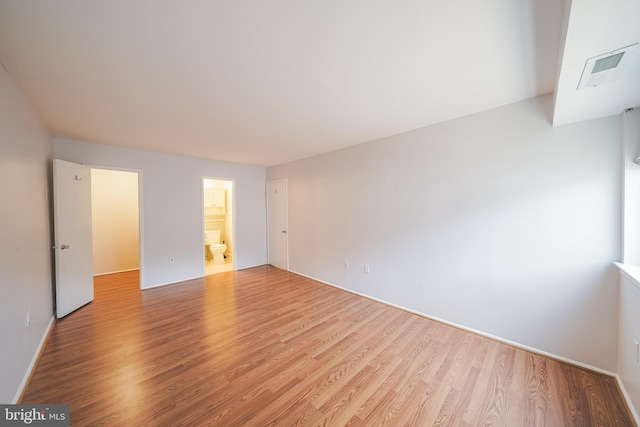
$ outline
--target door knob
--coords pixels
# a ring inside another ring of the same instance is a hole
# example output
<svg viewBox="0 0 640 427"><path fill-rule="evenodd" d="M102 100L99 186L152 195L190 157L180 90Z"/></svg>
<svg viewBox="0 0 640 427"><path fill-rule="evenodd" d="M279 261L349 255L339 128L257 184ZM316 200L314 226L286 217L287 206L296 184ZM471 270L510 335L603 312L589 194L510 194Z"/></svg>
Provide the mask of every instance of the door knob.
<svg viewBox="0 0 640 427"><path fill-rule="evenodd" d="M61 250L69 249L70 246L66 244L62 244L61 246Z"/></svg>

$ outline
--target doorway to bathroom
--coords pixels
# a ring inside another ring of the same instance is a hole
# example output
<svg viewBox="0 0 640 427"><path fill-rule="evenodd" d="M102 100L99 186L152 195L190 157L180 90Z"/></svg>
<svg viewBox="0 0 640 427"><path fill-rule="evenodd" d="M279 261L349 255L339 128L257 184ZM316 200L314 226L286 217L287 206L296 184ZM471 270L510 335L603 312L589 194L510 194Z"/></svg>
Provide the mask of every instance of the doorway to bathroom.
<svg viewBox="0 0 640 427"><path fill-rule="evenodd" d="M209 275L235 270L233 257L234 243L234 181L205 177L202 182L203 194L203 225L204 245L203 252L204 274Z"/></svg>

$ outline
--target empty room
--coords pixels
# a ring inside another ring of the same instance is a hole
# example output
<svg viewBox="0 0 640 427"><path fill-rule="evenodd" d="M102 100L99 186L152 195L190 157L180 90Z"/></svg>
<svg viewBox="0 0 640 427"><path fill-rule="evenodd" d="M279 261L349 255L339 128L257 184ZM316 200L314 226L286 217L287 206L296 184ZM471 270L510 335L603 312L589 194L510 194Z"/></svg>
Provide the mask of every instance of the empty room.
<svg viewBox="0 0 640 427"><path fill-rule="evenodd" d="M550 0L307 2L188 0L92 1L0 0L0 423L39 423L27 414L55 416L66 425L195 425L632 426L640 424L640 27L640 1Z"/></svg>

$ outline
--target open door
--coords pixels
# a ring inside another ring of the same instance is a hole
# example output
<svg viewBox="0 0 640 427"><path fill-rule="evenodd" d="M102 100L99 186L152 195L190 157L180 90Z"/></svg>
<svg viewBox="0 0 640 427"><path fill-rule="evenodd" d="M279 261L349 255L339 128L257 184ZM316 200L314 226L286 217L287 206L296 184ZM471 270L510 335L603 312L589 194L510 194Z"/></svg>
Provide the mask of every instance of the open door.
<svg viewBox="0 0 640 427"><path fill-rule="evenodd" d="M65 161L53 159L54 189L54 212L56 299L56 312L57 318L63 317L93 300L94 296L93 279L91 188L91 169L86 166Z"/></svg>

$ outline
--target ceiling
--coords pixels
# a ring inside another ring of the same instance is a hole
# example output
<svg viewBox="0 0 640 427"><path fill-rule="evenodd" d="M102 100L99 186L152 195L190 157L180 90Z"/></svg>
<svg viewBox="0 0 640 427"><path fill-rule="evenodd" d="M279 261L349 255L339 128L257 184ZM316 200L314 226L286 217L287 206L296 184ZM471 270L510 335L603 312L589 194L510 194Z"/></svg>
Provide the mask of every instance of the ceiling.
<svg viewBox="0 0 640 427"><path fill-rule="evenodd" d="M556 87L556 96L553 124L559 125L619 114L626 109L640 106L640 46L636 46L633 52L625 54L629 56L615 81L596 87L577 90L587 59L640 42L640 0L573 0L569 13L565 13L565 23L566 41L561 52L560 65Z"/></svg>
<svg viewBox="0 0 640 427"><path fill-rule="evenodd" d="M262 166L279 164L437 123L556 91L553 123L557 125L620 113L625 108L640 105L640 60L630 64L616 83L576 92L576 87L587 58L640 41L640 0L517 0L451 1L407 0L326 0L322 1L206 0L0 0L0 60L54 136Z"/></svg>

